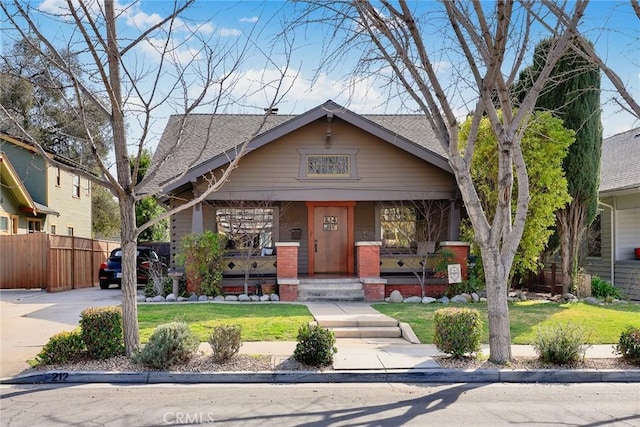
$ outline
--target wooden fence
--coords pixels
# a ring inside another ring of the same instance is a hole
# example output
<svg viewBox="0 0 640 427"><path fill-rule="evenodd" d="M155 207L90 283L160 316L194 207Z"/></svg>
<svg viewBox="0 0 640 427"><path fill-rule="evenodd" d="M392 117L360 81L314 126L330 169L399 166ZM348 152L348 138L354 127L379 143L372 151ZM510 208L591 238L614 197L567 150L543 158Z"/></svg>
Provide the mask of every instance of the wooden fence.
<svg viewBox="0 0 640 427"><path fill-rule="evenodd" d="M119 246L119 242L113 242L66 236L49 235L45 233L34 233L21 235L0 236L0 289L35 288L46 288L48 292L53 292L79 288L97 286L99 282L98 277L98 270L101 263L105 261L111 250Z"/></svg>

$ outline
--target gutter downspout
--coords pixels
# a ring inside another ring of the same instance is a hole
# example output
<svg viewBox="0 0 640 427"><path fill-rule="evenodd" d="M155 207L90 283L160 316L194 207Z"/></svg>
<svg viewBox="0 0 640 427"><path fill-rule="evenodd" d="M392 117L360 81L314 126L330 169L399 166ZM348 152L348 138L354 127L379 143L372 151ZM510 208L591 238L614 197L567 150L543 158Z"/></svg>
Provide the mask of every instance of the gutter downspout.
<svg viewBox="0 0 640 427"><path fill-rule="evenodd" d="M616 249L615 251L616 246L614 230L615 230L615 210L614 206L605 203L599 200L598 204L608 208L611 210L611 220L610 224L611 232L611 247L610 268L611 272L610 275L611 279L611 283L615 285L615 255Z"/></svg>

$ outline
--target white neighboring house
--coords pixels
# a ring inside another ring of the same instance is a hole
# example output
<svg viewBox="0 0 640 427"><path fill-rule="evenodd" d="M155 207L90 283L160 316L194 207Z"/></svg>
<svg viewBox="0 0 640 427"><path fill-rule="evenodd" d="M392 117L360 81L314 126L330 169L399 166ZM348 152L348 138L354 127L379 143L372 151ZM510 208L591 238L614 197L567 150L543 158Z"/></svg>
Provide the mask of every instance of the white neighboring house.
<svg viewBox="0 0 640 427"><path fill-rule="evenodd" d="M640 255L635 253L640 250L640 127L632 130L604 139L602 147L599 195L600 199L600 213L592 225L591 231L587 237L587 256L584 264L587 272L613 282L618 287L622 289L626 298L640 300Z"/></svg>
<svg viewBox="0 0 640 427"><path fill-rule="evenodd" d="M9 135L0 133L0 235L9 235L45 232L49 234L92 238L92 228L91 182L86 178L81 177L68 168L50 165L31 144ZM50 153L55 159L66 164L73 164L69 160Z"/></svg>

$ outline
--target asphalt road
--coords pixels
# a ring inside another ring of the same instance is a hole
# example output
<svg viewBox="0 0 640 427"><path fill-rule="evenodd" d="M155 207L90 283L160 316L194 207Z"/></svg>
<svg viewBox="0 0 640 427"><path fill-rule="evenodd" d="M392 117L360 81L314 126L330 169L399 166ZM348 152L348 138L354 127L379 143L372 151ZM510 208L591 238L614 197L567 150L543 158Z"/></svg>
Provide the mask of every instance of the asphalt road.
<svg viewBox="0 0 640 427"><path fill-rule="evenodd" d="M237 426L343 426L350 425L373 426L496 426L517 424L529 426L571 425L590 426L640 426L640 384L473 384L415 385L382 383L378 384L241 385L178 385L146 386L94 385L70 386L0 386L0 425L9 427L43 425L52 426L67 425L142 426L211 424Z"/></svg>

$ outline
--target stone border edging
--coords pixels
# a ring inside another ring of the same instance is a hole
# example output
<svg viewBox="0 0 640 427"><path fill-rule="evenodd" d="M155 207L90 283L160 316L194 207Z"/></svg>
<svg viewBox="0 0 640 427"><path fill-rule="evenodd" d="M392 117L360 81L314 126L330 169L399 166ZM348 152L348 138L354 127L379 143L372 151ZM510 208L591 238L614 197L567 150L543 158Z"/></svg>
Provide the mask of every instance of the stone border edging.
<svg viewBox="0 0 640 427"><path fill-rule="evenodd" d="M76 371L42 371L0 379L0 384L6 385L25 384L75 384L98 383L141 384L161 384L165 383L184 384L208 383L213 384L235 383L240 384L263 383L288 384L317 383L366 383L389 382L424 383L586 383L610 382L640 383L640 369L626 370L598 370L594 369L574 370L500 370L492 369L470 370L442 369L409 369L407 370L328 371L288 371L187 373L183 372L159 371L132 372Z"/></svg>

